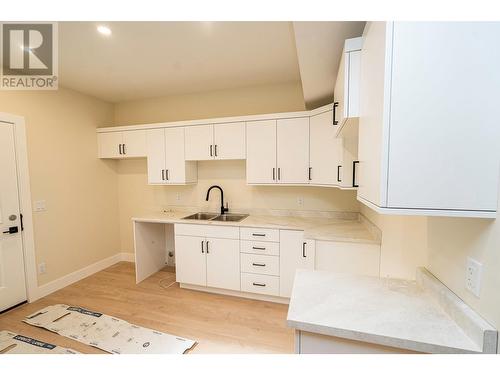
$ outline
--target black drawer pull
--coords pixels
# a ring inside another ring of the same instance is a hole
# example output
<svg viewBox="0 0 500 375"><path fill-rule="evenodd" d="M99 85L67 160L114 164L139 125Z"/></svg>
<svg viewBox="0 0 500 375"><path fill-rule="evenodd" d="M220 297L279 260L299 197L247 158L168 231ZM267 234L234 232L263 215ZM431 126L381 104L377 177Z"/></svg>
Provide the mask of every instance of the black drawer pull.
<svg viewBox="0 0 500 375"><path fill-rule="evenodd" d="M343 165L338 165L337 168L337 182L341 182L342 180L340 178L340 169L342 166Z"/></svg>
<svg viewBox="0 0 500 375"><path fill-rule="evenodd" d="M336 108L337 108L339 104L338 102L334 102L333 107L333 125L338 125L338 121L336 119Z"/></svg>
<svg viewBox="0 0 500 375"><path fill-rule="evenodd" d="M254 247L256 246L252 247L252 249L257 250L266 250L266 248L264 247Z"/></svg>
<svg viewBox="0 0 500 375"><path fill-rule="evenodd" d="M252 263L253 266L265 267L267 265L260 263Z"/></svg>
<svg viewBox="0 0 500 375"><path fill-rule="evenodd" d="M266 285L267 284L257 283L254 282L253 284L254 286L265 287Z"/></svg>
<svg viewBox="0 0 500 375"><path fill-rule="evenodd" d="M306 242L303 242L302 249L302 257L305 258L306 258L306 251L305 253Z"/></svg>
<svg viewBox="0 0 500 375"><path fill-rule="evenodd" d="M353 161L353 168L352 183L352 187L359 187L359 186L356 182L356 167L358 163L359 165L359 161Z"/></svg>
<svg viewBox="0 0 500 375"><path fill-rule="evenodd" d="M266 235L267 234L256 233L252 233L252 236L265 237Z"/></svg>

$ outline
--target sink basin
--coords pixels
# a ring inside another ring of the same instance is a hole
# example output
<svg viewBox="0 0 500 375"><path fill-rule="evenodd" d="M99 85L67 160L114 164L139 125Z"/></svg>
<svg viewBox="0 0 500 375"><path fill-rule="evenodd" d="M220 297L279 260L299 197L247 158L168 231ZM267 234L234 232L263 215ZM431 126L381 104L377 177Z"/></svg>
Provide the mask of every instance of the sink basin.
<svg viewBox="0 0 500 375"><path fill-rule="evenodd" d="M225 214L223 215L219 215L212 219L214 221L223 221L238 222L249 216L250 215L242 214Z"/></svg>
<svg viewBox="0 0 500 375"><path fill-rule="evenodd" d="M219 215L215 213L206 213L200 212L182 218L182 219L191 220L210 220L215 218Z"/></svg>

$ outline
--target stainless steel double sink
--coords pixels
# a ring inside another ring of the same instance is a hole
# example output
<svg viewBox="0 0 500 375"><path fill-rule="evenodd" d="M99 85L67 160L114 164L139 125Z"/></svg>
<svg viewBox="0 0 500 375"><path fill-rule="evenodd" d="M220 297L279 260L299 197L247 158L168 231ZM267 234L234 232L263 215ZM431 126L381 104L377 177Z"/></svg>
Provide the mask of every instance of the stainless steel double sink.
<svg viewBox="0 0 500 375"><path fill-rule="evenodd" d="M245 214L223 214L200 212L181 218L184 220L196 220L215 221L238 222L249 216Z"/></svg>

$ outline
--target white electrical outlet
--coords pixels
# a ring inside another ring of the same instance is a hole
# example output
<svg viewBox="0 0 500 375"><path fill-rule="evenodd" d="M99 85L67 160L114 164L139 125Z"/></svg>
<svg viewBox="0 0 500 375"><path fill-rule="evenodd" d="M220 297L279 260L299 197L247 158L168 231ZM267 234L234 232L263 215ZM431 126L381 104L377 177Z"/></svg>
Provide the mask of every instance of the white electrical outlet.
<svg viewBox="0 0 500 375"><path fill-rule="evenodd" d="M481 276L482 272L482 264L476 260L469 257L467 259L466 274L465 285L468 290L472 292L475 296L479 297L480 295Z"/></svg>
<svg viewBox="0 0 500 375"><path fill-rule="evenodd" d="M303 197L297 197L297 202L298 206L303 206L304 202L304 201Z"/></svg>
<svg viewBox="0 0 500 375"><path fill-rule="evenodd" d="M38 266L38 271L40 275L45 274L46 272L46 266L45 262L41 262Z"/></svg>
<svg viewBox="0 0 500 375"><path fill-rule="evenodd" d="M181 196L180 193L176 193L176 201L180 201L181 200Z"/></svg>

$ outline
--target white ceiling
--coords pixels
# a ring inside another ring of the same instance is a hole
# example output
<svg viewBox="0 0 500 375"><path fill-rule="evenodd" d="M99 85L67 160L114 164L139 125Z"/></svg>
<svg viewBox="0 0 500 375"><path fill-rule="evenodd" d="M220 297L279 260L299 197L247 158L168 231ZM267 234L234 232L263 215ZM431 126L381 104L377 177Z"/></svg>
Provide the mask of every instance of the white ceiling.
<svg viewBox="0 0 500 375"><path fill-rule="evenodd" d="M315 108L332 101L334 86L336 80L340 59L344 44L345 39L361 36L364 28L365 22L294 22L293 24L303 90L305 104L308 109Z"/></svg>
<svg viewBox="0 0 500 375"><path fill-rule="evenodd" d="M278 22L60 22L59 27L59 73L61 85L110 102L116 102L179 94L302 81L305 102L309 108L331 99L344 39L360 35L365 22ZM112 35L107 37L97 32L97 25L107 25L112 31Z"/></svg>
<svg viewBox="0 0 500 375"><path fill-rule="evenodd" d="M300 81L293 31L291 22L109 22L105 23L83 22L60 22L59 27L59 73L61 85L112 102L122 101L184 93L209 91L258 85ZM109 38L96 32L96 27L103 23L113 31Z"/></svg>

